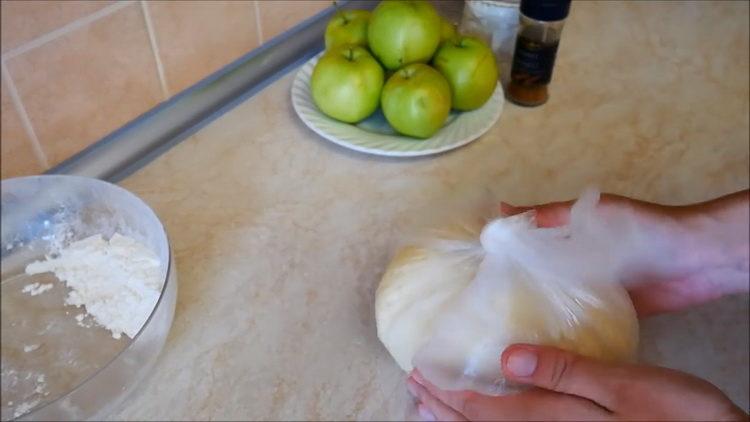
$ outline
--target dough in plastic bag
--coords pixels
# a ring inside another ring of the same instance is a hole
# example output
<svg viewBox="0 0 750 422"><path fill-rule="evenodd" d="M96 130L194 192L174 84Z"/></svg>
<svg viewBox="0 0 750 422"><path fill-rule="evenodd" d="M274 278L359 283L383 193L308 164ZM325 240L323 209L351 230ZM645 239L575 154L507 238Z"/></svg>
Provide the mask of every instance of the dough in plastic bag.
<svg viewBox="0 0 750 422"><path fill-rule="evenodd" d="M617 245L628 237L628 225L616 227L601 221L593 211L599 195L591 191L573 207L569 226L557 228L537 228L530 213L495 220L482 227L464 227L460 230L451 230L441 239L402 249L393 260L382 280L376 295L376 317L379 337L401 368L410 372L415 366L432 383L445 390L472 390L491 395L503 395L514 391L518 388L506 382L501 373L499 359L504 348L513 343L528 343L554 346L586 356L609 361L628 361L634 359L638 340L638 324L634 308L625 289L617 282L617 273L627 257Z"/></svg>

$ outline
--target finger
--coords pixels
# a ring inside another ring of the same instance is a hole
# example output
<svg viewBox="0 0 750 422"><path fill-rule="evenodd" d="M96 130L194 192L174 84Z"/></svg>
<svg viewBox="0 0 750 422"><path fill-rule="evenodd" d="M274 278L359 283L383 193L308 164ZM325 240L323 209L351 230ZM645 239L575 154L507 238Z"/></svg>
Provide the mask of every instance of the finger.
<svg viewBox="0 0 750 422"><path fill-rule="evenodd" d="M552 347L525 345L514 345L507 348L502 354L501 362L504 375L513 381L588 399L610 410L615 408L616 391L618 387L617 382L627 379L621 367L610 365L586 358Z"/></svg>
<svg viewBox="0 0 750 422"><path fill-rule="evenodd" d="M606 420L612 416L609 412L590 401L576 396L562 394L537 388L517 394L505 396L487 396L472 392L461 391L461 392L442 391L422 378L423 384L416 383L416 377L412 376L409 382L414 382L441 404L450 406L450 410L469 420L600 420Z"/></svg>
<svg viewBox="0 0 750 422"><path fill-rule="evenodd" d="M505 203L500 203L500 216L507 217L534 210L534 219L538 227L546 228L562 226L569 223L570 215L571 202L558 202L556 203L551 203L534 207L524 206L515 206Z"/></svg>
<svg viewBox="0 0 750 422"><path fill-rule="evenodd" d="M518 420L548 420L603 421L613 419L613 414L607 410L586 399L571 395L564 394L537 388L514 395L499 397L491 397L493 408L492 414L501 415L495 419ZM466 416L472 419L493 419L485 417L475 418L470 411Z"/></svg>
<svg viewBox="0 0 750 422"><path fill-rule="evenodd" d="M500 216L506 217L522 213L534 209L531 207L518 207L501 201L500 208Z"/></svg>
<svg viewBox="0 0 750 422"><path fill-rule="evenodd" d="M716 289L712 283L703 283L703 279L699 280L688 278L678 278L665 282L644 282L628 286L628 292L639 317L643 317L661 313L676 311L684 309L697 304L720 298L723 294L722 289Z"/></svg>
<svg viewBox="0 0 750 422"><path fill-rule="evenodd" d="M558 227L568 224L570 219L570 212L571 202L559 202L549 204L536 208L535 219L537 227L545 228Z"/></svg>
<svg viewBox="0 0 750 422"><path fill-rule="evenodd" d="M441 401L429 392L425 387L421 385L410 377L407 381L407 389L419 402L417 409L421 418L428 421L440 420L441 421L464 421L468 420L464 416Z"/></svg>
<svg viewBox="0 0 750 422"><path fill-rule="evenodd" d="M408 380L415 382L439 400L447 405L459 413L463 415L470 397L478 393L467 391L446 391L437 387L428 381L415 369Z"/></svg>

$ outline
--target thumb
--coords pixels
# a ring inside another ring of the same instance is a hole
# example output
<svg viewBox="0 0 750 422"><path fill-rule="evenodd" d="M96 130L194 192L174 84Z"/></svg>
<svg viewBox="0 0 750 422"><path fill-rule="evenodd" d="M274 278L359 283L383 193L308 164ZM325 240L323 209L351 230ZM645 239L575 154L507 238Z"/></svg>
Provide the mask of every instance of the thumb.
<svg viewBox="0 0 750 422"><path fill-rule="evenodd" d="M517 344L508 347L503 353L501 359L503 373L509 380L522 384L531 385L553 391L577 396L591 400L608 409L612 410L616 393L613 384L623 381L621 368L577 355L554 347Z"/></svg>
<svg viewBox="0 0 750 422"><path fill-rule="evenodd" d="M546 204L533 207L525 206L515 206L502 202L500 203L500 216L507 217L530 211L534 211L534 219L537 226L546 228L562 226L569 223L570 217L570 213L572 202L559 202Z"/></svg>
<svg viewBox="0 0 750 422"><path fill-rule="evenodd" d="M500 216L507 217L522 213L533 209L533 207L514 206L504 202L500 202Z"/></svg>

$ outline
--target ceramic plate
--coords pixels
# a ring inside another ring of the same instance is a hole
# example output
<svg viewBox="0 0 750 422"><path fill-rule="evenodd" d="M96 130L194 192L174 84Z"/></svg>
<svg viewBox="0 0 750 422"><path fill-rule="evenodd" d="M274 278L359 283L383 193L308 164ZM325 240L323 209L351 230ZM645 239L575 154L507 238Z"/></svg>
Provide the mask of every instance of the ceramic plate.
<svg viewBox="0 0 750 422"><path fill-rule="evenodd" d="M467 112L451 112L444 126L434 136L423 140L397 134L388 123L380 110L358 124L348 124L325 116L313 102L310 87L311 75L321 53L304 64L295 77L291 91L293 107L300 118L308 127L321 136L341 146L362 152L387 156L417 156L434 154L450 150L468 144L483 134L499 119L504 103L504 92L499 82L491 98L479 109Z"/></svg>

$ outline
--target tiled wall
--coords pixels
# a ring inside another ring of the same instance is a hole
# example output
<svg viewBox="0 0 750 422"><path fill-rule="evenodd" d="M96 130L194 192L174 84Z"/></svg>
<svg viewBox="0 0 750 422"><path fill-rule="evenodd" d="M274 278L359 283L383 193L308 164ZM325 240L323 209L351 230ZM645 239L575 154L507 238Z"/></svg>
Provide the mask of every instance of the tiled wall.
<svg viewBox="0 0 750 422"><path fill-rule="evenodd" d="M2 100L0 145L1 149L0 169L2 178L39 173L61 162L97 140L245 53L255 48L304 19L331 5L332 0L180 1L3 1L1 5Z"/></svg>

